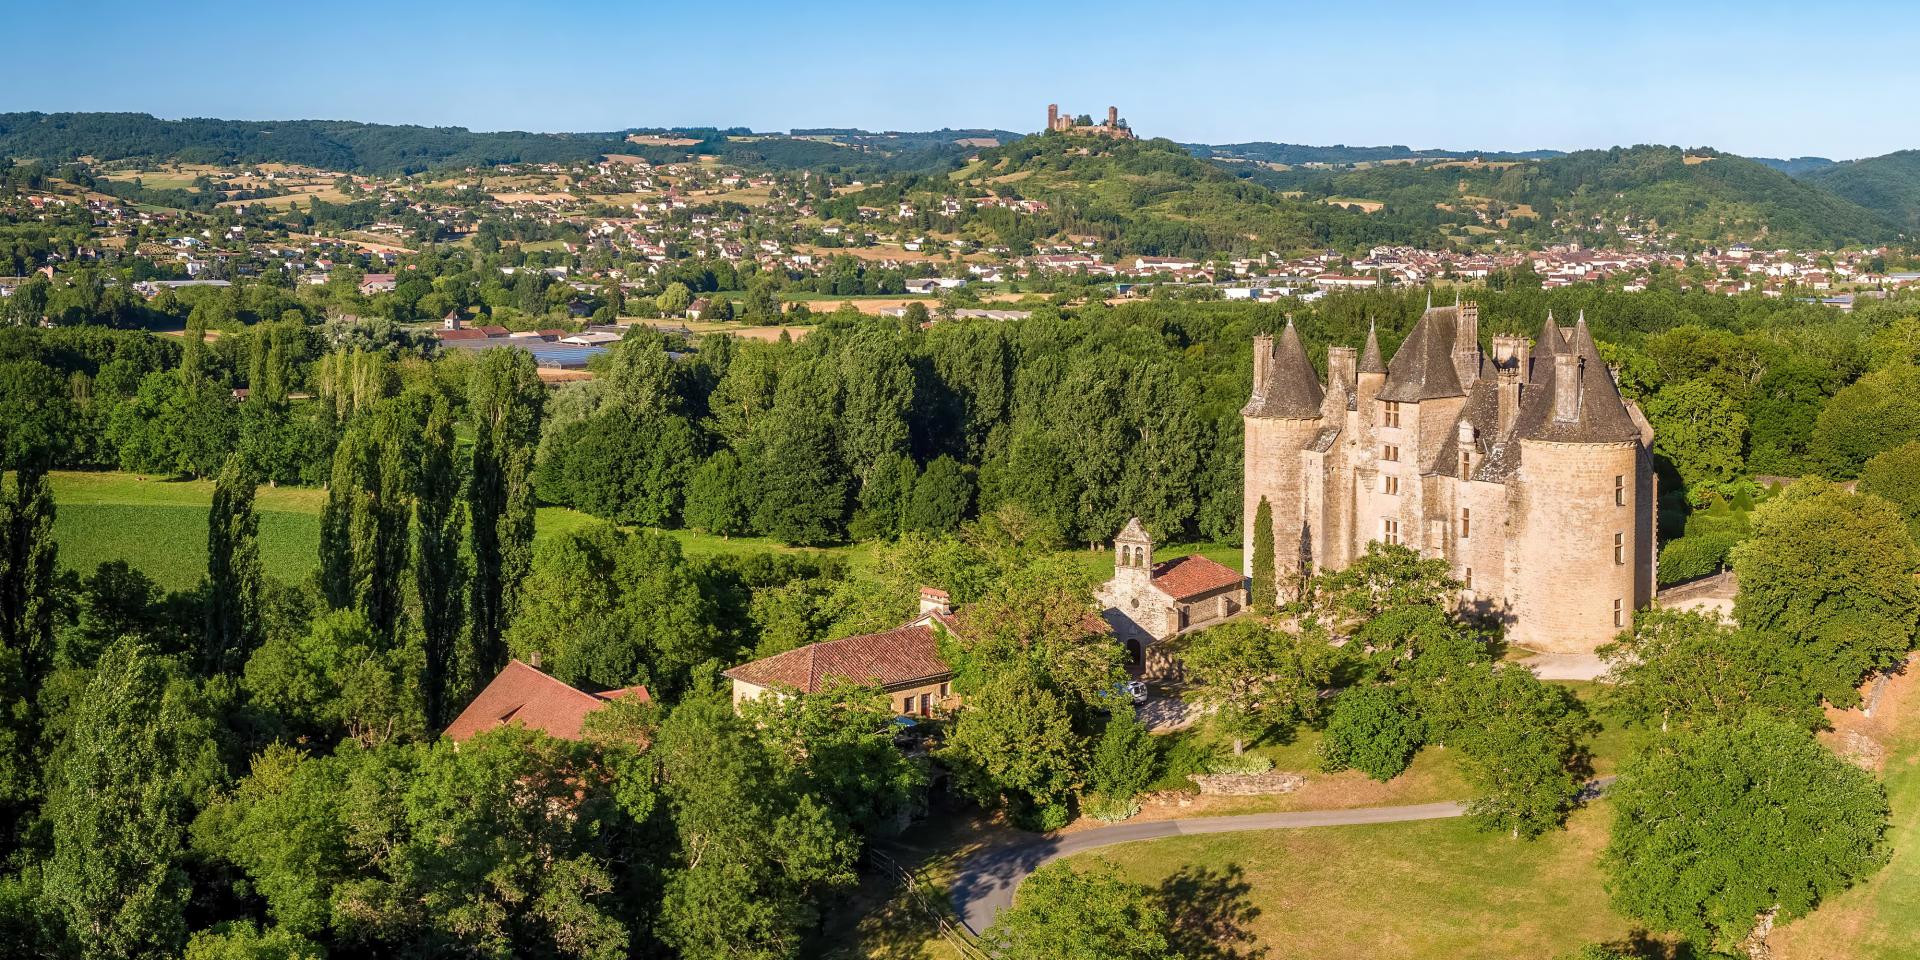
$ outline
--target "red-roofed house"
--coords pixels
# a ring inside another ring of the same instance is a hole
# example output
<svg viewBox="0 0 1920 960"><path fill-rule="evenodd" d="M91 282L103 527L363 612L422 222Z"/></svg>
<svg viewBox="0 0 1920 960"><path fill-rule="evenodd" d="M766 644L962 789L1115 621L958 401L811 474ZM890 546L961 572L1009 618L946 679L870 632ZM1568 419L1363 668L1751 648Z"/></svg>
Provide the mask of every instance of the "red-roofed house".
<svg viewBox="0 0 1920 960"><path fill-rule="evenodd" d="M1168 642L1185 632L1218 622L1242 612L1249 603L1249 586L1240 571L1196 554L1154 563L1152 539L1137 518L1132 518L1114 540L1115 575L1096 592L1104 617L1145 675L1155 677L1178 674L1179 665L1167 649Z"/></svg>
<svg viewBox="0 0 1920 960"><path fill-rule="evenodd" d="M723 673L732 680L734 704L759 697L769 690L814 693L822 689L829 677L882 688L902 715L925 716L951 709L957 702L950 689L951 669L939 654L937 631L957 626L947 593L924 586L920 592L920 614L903 626L886 631L813 644L731 668Z"/></svg>
<svg viewBox="0 0 1920 960"><path fill-rule="evenodd" d="M613 700L630 697L644 703L651 699L643 685L589 694L515 658L479 693L444 732L455 741L463 741L481 732L510 724L517 724L561 739L580 740L583 721L587 716Z"/></svg>

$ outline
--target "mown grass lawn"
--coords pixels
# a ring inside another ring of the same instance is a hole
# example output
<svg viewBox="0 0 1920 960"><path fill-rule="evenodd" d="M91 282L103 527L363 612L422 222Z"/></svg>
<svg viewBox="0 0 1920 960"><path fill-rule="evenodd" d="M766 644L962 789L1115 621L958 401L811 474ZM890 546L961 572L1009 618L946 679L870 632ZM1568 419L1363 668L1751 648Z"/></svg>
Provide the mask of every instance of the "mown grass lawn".
<svg viewBox="0 0 1920 960"><path fill-rule="evenodd" d="M1482 832L1463 820L1189 836L1115 846L1068 861L1081 867L1100 859L1114 864L1130 879L1156 886L1189 866L1220 872L1241 871L1246 903L1257 911L1245 927L1274 957L1359 957L1398 960L1451 960L1468 957L1495 960L1546 960L1590 942L1623 938L1633 927L1609 908L1595 857L1606 842L1608 814L1603 805L1576 813L1567 828L1530 841Z"/></svg>

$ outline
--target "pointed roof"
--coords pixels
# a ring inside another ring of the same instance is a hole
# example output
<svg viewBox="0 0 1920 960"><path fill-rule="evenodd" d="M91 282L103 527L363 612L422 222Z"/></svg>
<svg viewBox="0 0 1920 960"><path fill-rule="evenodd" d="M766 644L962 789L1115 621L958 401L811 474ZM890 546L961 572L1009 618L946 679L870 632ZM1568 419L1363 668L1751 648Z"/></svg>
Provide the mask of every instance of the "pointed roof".
<svg viewBox="0 0 1920 960"><path fill-rule="evenodd" d="M1287 419L1319 419L1324 395L1316 373L1305 351L1293 322L1290 317L1271 358L1256 357L1256 363L1268 363L1268 369L1263 390L1252 397L1242 413L1248 416Z"/></svg>
<svg viewBox="0 0 1920 960"><path fill-rule="evenodd" d="M1358 373L1376 373L1383 374L1387 372L1387 367L1383 359L1378 343L1375 323L1370 319L1369 330L1358 368Z"/></svg>
<svg viewBox="0 0 1920 960"><path fill-rule="evenodd" d="M1570 422L1554 419L1557 380L1551 360L1536 376L1537 386L1531 392L1532 398L1523 404L1516 421L1515 436L1527 439L1571 443L1613 443L1640 440L1641 432L1597 348L1582 313L1577 320L1570 341L1560 344L1560 352L1573 354L1582 360L1579 384L1581 395L1577 418Z"/></svg>
<svg viewBox="0 0 1920 960"><path fill-rule="evenodd" d="M1422 314L1388 366L1388 378L1378 397L1382 401L1415 402L1432 399L1464 396L1466 392L1461 386L1452 355L1458 312L1456 307L1430 308Z"/></svg>
<svg viewBox="0 0 1920 960"><path fill-rule="evenodd" d="M1551 310L1548 310L1545 322L1534 346L1533 354L1544 356L1563 351L1565 343L1553 318Z"/></svg>

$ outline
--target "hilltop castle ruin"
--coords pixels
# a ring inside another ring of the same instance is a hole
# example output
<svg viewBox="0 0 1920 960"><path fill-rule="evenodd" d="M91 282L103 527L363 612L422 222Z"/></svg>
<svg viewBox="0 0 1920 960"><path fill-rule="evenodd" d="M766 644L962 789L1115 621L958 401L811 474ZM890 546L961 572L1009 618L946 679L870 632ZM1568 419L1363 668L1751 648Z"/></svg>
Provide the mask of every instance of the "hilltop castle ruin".
<svg viewBox="0 0 1920 960"><path fill-rule="evenodd" d="M1656 489L1650 459L1652 429L1635 405L1623 399L1582 317L1572 328L1557 327L1549 315L1537 338L1495 336L1490 358L1481 353L1477 304L1427 309L1388 364L1371 329L1364 349L1329 347L1327 384L1323 387L1290 320L1281 336L1256 336L1252 395L1245 409L1244 509L1248 574L1254 552L1254 519L1263 497L1272 511L1278 572L1283 581L1305 566L1336 570L1355 559L1371 541L1395 542L1448 561L1466 610L1501 619L1511 642L1547 652L1588 653L1632 625L1634 612L1653 599Z"/></svg>
<svg viewBox="0 0 1920 960"><path fill-rule="evenodd" d="M1100 136L1128 140L1136 139L1135 135L1118 115L1116 106L1108 106L1105 122L1100 124L1079 124L1070 116L1062 115L1057 104L1048 104L1047 131L1084 135Z"/></svg>

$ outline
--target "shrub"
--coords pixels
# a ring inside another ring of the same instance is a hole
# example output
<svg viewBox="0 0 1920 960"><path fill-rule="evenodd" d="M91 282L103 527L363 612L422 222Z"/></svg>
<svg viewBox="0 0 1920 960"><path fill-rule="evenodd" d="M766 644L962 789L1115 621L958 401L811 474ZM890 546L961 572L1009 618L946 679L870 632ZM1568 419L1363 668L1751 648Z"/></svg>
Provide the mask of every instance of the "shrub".
<svg viewBox="0 0 1920 960"><path fill-rule="evenodd" d="M1071 811L1067 805L1060 803L1047 803L1034 805L1025 805L1016 814L1014 818L1016 825L1023 829L1043 833L1055 831L1065 826L1071 820Z"/></svg>
<svg viewBox="0 0 1920 960"><path fill-rule="evenodd" d="M1670 541L1660 551L1658 565L1658 578L1661 585L1670 585L1718 573L1726 564L1730 550L1743 538L1737 534L1717 533L1704 535L1691 535Z"/></svg>
<svg viewBox="0 0 1920 960"><path fill-rule="evenodd" d="M1139 813L1142 806L1137 799L1129 798L1109 797L1095 794L1089 797L1083 804L1083 812L1095 819L1110 823L1124 821Z"/></svg>
<svg viewBox="0 0 1920 960"><path fill-rule="evenodd" d="M1271 758L1258 754L1247 753L1238 755L1230 755L1213 760L1208 766L1208 772L1216 774L1243 775L1264 773L1270 771L1274 765Z"/></svg>

